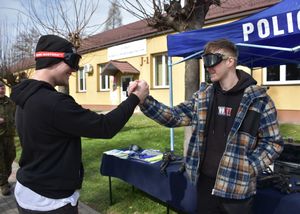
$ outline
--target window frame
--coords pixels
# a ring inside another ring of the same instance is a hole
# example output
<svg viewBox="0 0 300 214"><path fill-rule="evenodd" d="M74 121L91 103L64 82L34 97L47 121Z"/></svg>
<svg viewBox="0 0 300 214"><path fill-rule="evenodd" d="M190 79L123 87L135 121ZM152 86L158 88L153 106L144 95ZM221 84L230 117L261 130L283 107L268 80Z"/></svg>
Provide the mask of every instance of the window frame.
<svg viewBox="0 0 300 214"><path fill-rule="evenodd" d="M153 68L152 70L153 74L153 88L168 88L170 87L170 83L168 71L168 57L166 53L162 53L160 54L156 54L152 56ZM162 70L163 68L162 75L162 85L157 85L156 82L156 77L157 59L155 58L160 57L162 58ZM168 79L168 84L167 82Z"/></svg>
<svg viewBox="0 0 300 214"><path fill-rule="evenodd" d="M286 80L286 64L282 65L279 65L279 80L277 81L267 81L267 67L265 67L263 68L263 72L262 81L263 85L291 85L300 84L300 80Z"/></svg>
<svg viewBox="0 0 300 214"><path fill-rule="evenodd" d="M98 76L99 81L98 84L99 87L98 88L99 91L101 91L105 92L110 91L110 75L104 75L104 76L100 73L102 73L102 69L104 68L106 64L98 64L99 73ZM102 87L102 77L106 78L105 79L105 86L107 87Z"/></svg>
<svg viewBox="0 0 300 214"><path fill-rule="evenodd" d="M78 71L77 72L77 91L81 93L83 93L87 91L86 73L84 70L84 67L80 67ZM82 71L82 75L83 83L82 81L83 86L81 90L81 73Z"/></svg>

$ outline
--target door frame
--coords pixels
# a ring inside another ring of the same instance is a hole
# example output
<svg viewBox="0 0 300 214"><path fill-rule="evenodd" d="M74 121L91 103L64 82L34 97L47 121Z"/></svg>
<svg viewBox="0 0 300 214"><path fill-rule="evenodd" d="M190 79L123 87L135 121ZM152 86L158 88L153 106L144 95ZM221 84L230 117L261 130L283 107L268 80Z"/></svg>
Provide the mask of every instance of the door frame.
<svg viewBox="0 0 300 214"><path fill-rule="evenodd" d="M120 101L121 101L120 103L126 99L127 98L126 93L124 96L123 89L123 84L122 84L124 79L128 78L132 79L129 81L133 81L134 78L133 75L124 75L123 77L123 74L120 78ZM125 92L127 90L126 88Z"/></svg>

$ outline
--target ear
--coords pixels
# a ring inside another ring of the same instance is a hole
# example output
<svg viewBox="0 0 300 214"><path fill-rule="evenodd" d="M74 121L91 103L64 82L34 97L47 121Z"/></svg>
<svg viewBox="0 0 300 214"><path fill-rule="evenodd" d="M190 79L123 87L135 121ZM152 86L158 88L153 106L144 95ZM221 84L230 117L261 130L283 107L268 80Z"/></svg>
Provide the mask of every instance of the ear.
<svg viewBox="0 0 300 214"><path fill-rule="evenodd" d="M229 67L237 66L236 65L236 61L235 63L236 60L234 58L230 57L227 59L227 63Z"/></svg>

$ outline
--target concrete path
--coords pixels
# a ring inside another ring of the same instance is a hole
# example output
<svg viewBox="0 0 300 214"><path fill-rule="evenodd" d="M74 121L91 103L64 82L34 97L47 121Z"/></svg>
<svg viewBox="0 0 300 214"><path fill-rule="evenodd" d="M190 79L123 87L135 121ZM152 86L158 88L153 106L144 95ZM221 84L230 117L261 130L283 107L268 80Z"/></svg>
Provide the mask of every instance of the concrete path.
<svg viewBox="0 0 300 214"><path fill-rule="evenodd" d="M0 192L0 213L3 214L18 214L18 211L16 205L15 199L13 194L12 194L9 196L3 196ZM101 214L84 204L80 202L79 203L79 214ZM15 185L16 179L16 172L18 168L18 164L14 162L13 165L12 169L12 173L9 179L9 183L10 183L12 187L12 192L13 190Z"/></svg>

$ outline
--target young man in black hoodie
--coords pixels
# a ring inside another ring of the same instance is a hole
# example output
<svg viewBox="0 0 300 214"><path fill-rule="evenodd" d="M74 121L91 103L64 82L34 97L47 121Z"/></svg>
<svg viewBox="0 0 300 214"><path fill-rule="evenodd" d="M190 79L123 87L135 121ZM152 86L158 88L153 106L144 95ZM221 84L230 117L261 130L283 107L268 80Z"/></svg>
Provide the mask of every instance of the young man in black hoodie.
<svg viewBox="0 0 300 214"><path fill-rule="evenodd" d="M248 74L243 71L236 69L238 56L236 46L225 38L207 43L202 58L213 85L201 84L200 90L194 93L192 98L172 108L165 106L149 95L140 106L144 114L161 124L168 127L192 126L192 135L189 142L186 157L186 172L192 183L198 186L198 214L232 214L251 213L252 201L256 191L256 176L260 173L278 157L283 147L283 141L279 133L279 128L276 115L276 110L273 102L267 94L265 89L256 85L256 81ZM137 82L129 84L129 94L136 89Z"/></svg>
<svg viewBox="0 0 300 214"><path fill-rule="evenodd" d="M69 76L78 69L81 56L77 54L73 45L66 40L54 35L45 35L40 38L37 44L35 56L36 62L36 71L31 79L25 80L13 88L11 98L17 104L16 119L16 125L22 148L22 153L19 163L20 167L17 173L17 181L15 189L15 196L20 213L54 213L73 214L78 213L77 203L82 182L84 173L81 161L81 137L100 138L111 138L118 133L132 115L136 106L144 101L149 92L148 86L145 82L114 110L106 114L99 114L83 108L70 96L56 91L55 86L63 86L68 85Z"/></svg>

